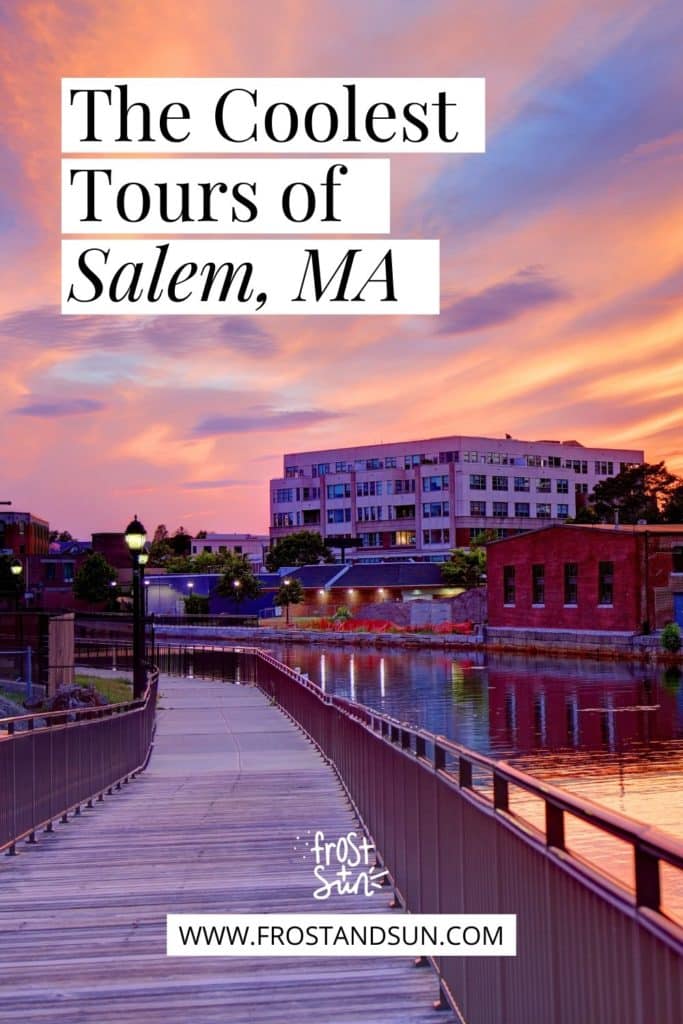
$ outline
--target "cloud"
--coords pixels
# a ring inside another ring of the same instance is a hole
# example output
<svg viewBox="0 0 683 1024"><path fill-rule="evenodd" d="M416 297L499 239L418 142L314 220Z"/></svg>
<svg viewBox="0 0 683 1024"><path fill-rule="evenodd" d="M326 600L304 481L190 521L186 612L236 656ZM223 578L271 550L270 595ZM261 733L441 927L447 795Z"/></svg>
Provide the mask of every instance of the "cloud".
<svg viewBox="0 0 683 1024"><path fill-rule="evenodd" d="M511 278L493 285L476 294L459 299L442 310L439 334L460 334L483 329L515 320L531 309L568 299L568 293L554 280L545 276L536 268L528 268L520 271Z"/></svg>
<svg viewBox="0 0 683 1024"><path fill-rule="evenodd" d="M262 327L247 317L182 316L178 317L63 316L57 306L38 306L0 316L0 337L41 348L61 347L74 350L89 348L107 351L118 350L135 346L148 346L162 352L175 355L191 354L199 350L214 349L232 350L258 357L272 354L276 347L273 337Z"/></svg>
<svg viewBox="0 0 683 1024"><path fill-rule="evenodd" d="M284 411L277 410L267 406L254 406L240 413L210 416L200 421L193 429L193 434L201 436L234 433L252 433L301 428L341 417L341 413L318 409L311 409Z"/></svg>
<svg viewBox="0 0 683 1024"><path fill-rule="evenodd" d="M105 403L95 400L83 398L73 398L61 400L37 399L23 406L15 408L9 411L17 415L45 418L79 415L98 412L106 408Z"/></svg>
<svg viewBox="0 0 683 1024"><path fill-rule="evenodd" d="M219 489L242 486L251 486L261 483L261 481L253 480L231 479L219 479L215 480L205 480L187 481L180 484L181 488L190 490L199 489Z"/></svg>

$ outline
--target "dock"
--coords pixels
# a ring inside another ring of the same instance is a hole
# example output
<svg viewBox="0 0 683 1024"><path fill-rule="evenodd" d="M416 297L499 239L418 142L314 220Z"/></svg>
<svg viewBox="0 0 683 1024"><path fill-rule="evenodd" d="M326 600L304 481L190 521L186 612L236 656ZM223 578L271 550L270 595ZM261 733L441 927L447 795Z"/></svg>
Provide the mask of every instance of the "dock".
<svg viewBox="0 0 683 1024"><path fill-rule="evenodd" d="M394 919L403 912L389 908L391 892L386 888L370 896L336 896L324 902L312 898L317 884L303 839L319 829L333 839L360 828L335 772L301 731L255 687L163 676L160 683L158 727L151 761L145 772L49 833L41 832L35 845L20 843L17 856L0 861L0 936L1 940L0 1021L20 1019L28 1024L221 1024L380 1024L434 1024L437 982L430 968L417 969L409 958L166 957L166 913L383 913ZM450 1011L438 1014L439 1024L455 1020Z"/></svg>

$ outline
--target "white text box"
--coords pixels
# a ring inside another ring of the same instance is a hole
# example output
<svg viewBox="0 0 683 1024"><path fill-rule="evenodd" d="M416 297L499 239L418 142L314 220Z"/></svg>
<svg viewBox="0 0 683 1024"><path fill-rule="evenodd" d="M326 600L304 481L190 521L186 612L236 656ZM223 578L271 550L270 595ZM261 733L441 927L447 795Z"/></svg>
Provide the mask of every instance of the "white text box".
<svg viewBox="0 0 683 1024"><path fill-rule="evenodd" d="M343 154L374 152L480 153L485 151L485 78L270 78L252 79L188 78L120 78L62 78L62 149L64 153L171 152L219 153L333 152Z"/></svg>
<svg viewBox="0 0 683 1024"><path fill-rule="evenodd" d="M62 232L68 234L270 234L341 234L382 234L390 231L390 160L368 159L338 161L319 159L81 159L62 160Z"/></svg>
<svg viewBox="0 0 683 1024"><path fill-rule="evenodd" d="M440 312L439 242L435 240L314 240L245 240L241 239L155 240L62 240L62 314L166 315L170 314L359 315L435 315Z"/></svg>

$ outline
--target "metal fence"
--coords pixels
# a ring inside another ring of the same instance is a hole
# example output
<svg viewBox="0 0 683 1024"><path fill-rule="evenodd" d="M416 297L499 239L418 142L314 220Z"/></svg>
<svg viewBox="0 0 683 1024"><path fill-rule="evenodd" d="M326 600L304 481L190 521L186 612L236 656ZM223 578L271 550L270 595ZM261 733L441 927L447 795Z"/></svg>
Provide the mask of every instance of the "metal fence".
<svg viewBox="0 0 683 1024"><path fill-rule="evenodd" d="M456 744L341 699L328 696L264 652L242 652L243 674L255 679L260 688L300 725L335 767L388 870L400 904L415 913L512 913L517 915L517 958L455 957L434 960L444 998L471 1024L655 1024L679 1024L683 1017L683 930L661 910L661 872L683 872L683 844L655 829L646 827ZM635 890L629 891L572 851L566 837L569 820L589 824L601 834L626 844L632 859ZM515 812L515 796L520 793L537 802L540 812L534 825Z"/></svg>
<svg viewBox="0 0 683 1024"><path fill-rule="evenodd" d="M73 811L80 814L80 807L125 782L144 767L150 755L153 738L158 680L158 670L149 669L146 693L141 700L101 707L44 713L0 720L0 752L0 849L14 853L17 842L25 838L35 842L35 832L44 826L51 831L53 821Z"/></svg>

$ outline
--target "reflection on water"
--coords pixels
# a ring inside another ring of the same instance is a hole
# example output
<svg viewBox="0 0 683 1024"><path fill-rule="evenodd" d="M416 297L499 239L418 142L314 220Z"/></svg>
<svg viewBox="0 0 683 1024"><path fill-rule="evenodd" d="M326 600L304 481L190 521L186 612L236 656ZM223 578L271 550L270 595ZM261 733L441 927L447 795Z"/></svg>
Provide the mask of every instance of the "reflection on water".
<svg viewBox="0 0 683 1024"><path fill-rule="evenodd" d="M477 653L460 656L438 651L329 649L293 644L270 645L275 656L305 672L327 692L347 697L497 758L505 758L530 773L554 781L636 819L652 823L678 835L683 835L683 687L680 670L638 664Z"/></svg>

